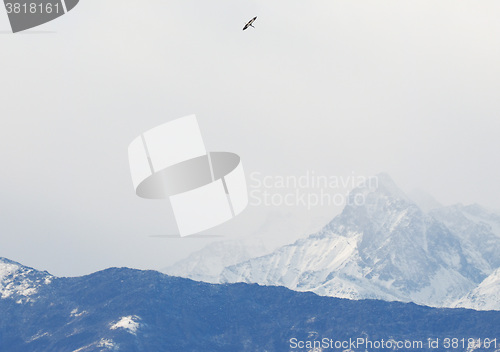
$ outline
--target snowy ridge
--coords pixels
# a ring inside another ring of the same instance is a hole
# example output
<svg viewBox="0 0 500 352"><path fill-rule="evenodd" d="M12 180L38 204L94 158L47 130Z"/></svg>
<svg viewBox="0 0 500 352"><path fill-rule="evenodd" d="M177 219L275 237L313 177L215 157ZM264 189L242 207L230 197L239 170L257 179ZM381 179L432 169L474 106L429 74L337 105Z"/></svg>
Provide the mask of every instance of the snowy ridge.
<svg viewBox="0 0 500 352"><path fill-rule="evenodd" d="M269 214L263 225L256 231L248 236L237 239L219 241L211 243L170 266L159 269L164 273L169 275L188 278L193 280L214 283L219 283L222 271L227 267L270 253L275 249L291 242L295 239L302 237L306 233L316 233L330 218L318 217L311 219L307 216L290 212L275 212Z"/></svg>
<svg viewBox="0 0 500 352"><path fill-rule="evenodd" d="M474 289L462 298L456 302L455 307L460 307L478 310L500 310L500 268L496 270L482 282L481 282L479 286Z"/></svg>
<svg viewBox="0 0 500 352"><path fill-rule="evenodd" d="M32 300L32 296L37 293L38 289L41 285L46 285L50 283L53 278L53 276L45 272L40 272L4 258L0 258L0 298L3 299L9 298L14 299L19 303L23 303Z"/></svg>
<svg viewBox="0 0 500 352"><path fill-rule="evenodd" d="M239 263L266 253L267 251L262 242L253 242L241 240L229 240L215 242L208 245L200 250L193 253L186 258L169 267L162 269L161 272L169 275L189 278L197 281L201 281L213 283L218 283L222 271L225 267Z"/></svg>
<svg viewBox="0 0 500 352"><path fill-rule="evenodd" d="M284 286L297 291L311 291L321 295L355 299L375 298L390 301L396 300L434 306L453 306L454 302L473 289L499 266L500 237L494 233L492 223L500 225L497 217L470 207L460 209L444 208L437 212L425 213L398 188L388 175L378 175L378 185L354 189L349 196L351 200L341 213L319 232L292 244L282 247L267 255L225 268L221 275L221 282L242 282ZM363 203L355 203L356 199L365 199Z"/></svg>

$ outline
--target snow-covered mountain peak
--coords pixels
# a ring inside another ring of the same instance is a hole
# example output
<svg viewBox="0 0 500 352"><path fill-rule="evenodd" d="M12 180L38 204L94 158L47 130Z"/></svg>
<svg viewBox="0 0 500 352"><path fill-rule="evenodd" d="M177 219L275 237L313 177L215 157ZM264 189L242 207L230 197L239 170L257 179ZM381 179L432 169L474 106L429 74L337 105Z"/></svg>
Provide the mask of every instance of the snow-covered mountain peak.
<svg viewBox="0 0 500 352"><path fill-rule="evenodd" d="M408 301L434 306L448 306L475 287L496 268L495 263L498 257L496 249L500 244L500 238L493 235L481 221L471 220L471 216L460 212L454 219L464 218L465 224L474 229L483 227L485 243L470 240L465 232L457 232L455 227L458 223L452 218L449 223L440 218L424 212L384 173L377 176L378 184L371 183L354 189L350 194L350 198L343 211L317 233L286 246L280 248L265 256L227 267L221 274L221 282L253 282L266 285L282 285L295 290L316 292L316 294L356 299L367 298Z"/></svg>
<svg viewBox="0 0 500 352"><path fill-rule="evenodd" d="M333 219L318 235L332 234L344 236L354 236L359 233L376 232L384 229L390 232L397 227L408 226L412 217L423 218L424 214L420 208L401 190L397 186L391 178L386 174L379 174L369 182L354 189L350 192L347 203L341 214Z"/></svg>
<svg viewBox="0 0 500 352"><path fill-rule="evenodd" d="M381 173L375 176L367 178L364 182L360 182L360 184L350 192L346 207L364 207L367 205L373 205L373 200L383 200L387 202L393 202L398 201L407 203L411 203L410 199L395 183L390 176L384 173ZM372 202L367 203L362 200L368 197Z"/></svg>
<svg viewBox="0 0 500 352"><path fill-rule="evenodd" d="M45 272L40 272L4 258L0 258L0 299L9 298L16 299L19 304L30 300L30 296L36 294L38 286L50 283L53 277L49 274Z"/></svg>
<svg viewBox="0 0 500 352"><path fill-rule="evenodd" d="M404 200L410 202L411 202L408 196L398 187L394 181L388 174L384 173L378 173L375 178L377 179L376 185L376 189L370 189L373 191L391 198Z"/></svg>

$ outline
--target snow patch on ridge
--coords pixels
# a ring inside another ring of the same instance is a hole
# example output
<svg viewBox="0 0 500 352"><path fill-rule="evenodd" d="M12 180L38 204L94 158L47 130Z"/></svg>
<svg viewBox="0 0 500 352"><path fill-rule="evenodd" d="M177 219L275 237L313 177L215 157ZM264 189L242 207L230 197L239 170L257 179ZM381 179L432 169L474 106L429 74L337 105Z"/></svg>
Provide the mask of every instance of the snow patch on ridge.
<svg viewBox="0 0 500 352"><path fill-rule="evenodd" d="M128 331L130 333L134 335L136 334L138 329L140 325L136 320L140 320L139 316L133 316L127 316L120 318L120 320L112 325L110 328L112 330L120 329L124 329Z"/></svg>

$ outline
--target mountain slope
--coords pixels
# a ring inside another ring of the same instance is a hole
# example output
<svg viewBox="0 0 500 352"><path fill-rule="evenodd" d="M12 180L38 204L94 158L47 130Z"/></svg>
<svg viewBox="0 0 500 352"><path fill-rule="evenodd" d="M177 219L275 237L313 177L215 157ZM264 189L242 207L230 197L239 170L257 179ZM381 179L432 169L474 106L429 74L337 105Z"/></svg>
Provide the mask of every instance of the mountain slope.
<svg viewBox="0 0 500 352"><path fill-rule="evenodd" d="M388 300L409 301L432 306L448 306L471 290L493 271L495 262L487 257L491 255L481 245L475 246L473 240L464 245L464 239L437 218L425 213L403 193L387 175L381 173L378 177L378 185L370 185L353 190L343 211L318 233L278 249L271 254L228 267L222 273L220 282L253 282L265 285L279 285L300 291L311 291L322 295L356 299L372 298ZM492 246L500 245L500 237L490 237Z"/></svg>
<svg viewBox="0 0 500 352"><path fill-rule="evenodd" d="M476 338L494 338L500 324L500 312L480 312L461 309L436 309L409 304L374 301L351 301L291 291L285 288L242 284L216 285L167 276L158 272L112 268L83 277L71 278L52 278L51 282L38 287L30 302L17 303L13 295L0 299L0 344L2 351L16 352L55 351L60 352L131 351L202 351L206 352L243 351L312 351L312 348L292 348L290 341L320 341L324 338L342 341L360 337L376 340L386 339L422 341L426 344L428 338L441 338L449 336L466 336ZM351 349L355 351L366 351L364 344ZM428 351L424 345L414 351ZM37 285L36 281L27 280L29 285ZM47 275L33 270L34 275Z"/></svg>
<svg viewBox="0 0 500 352"><path fill-rule="evenodd" d="M307 216L293 212L280 212L276 211L269 214L262 225L252 234L243 238L213 242L170 266L161 269L160 271L169 275L183 277L211 283L219 283L221 274L225 267L237 264L269 253L273 250L298 238L297 234L313 233L322 227L328 220L321 217L311 219Z"/></svg>
<svg viewBox="0 0 500 352"><path fill-rule="evenodd" d="M458 301L455 306L479 310L500 310L500 267L489 276L474 289Z"/></svg>
<svg viewBox="0 0 500 352"><path fill-rule="evenodd" d="M495 269L500 267L500 216L489 212L477 204L465 206L459 204L451 206L434 209L430 213L434 218L440 221L444 224L459 238L463 248L468 253L468 257L473 261L473 265L485 272L491 272L491 268Z"/></svg>
<svg viewBox="0 0 500 352"><path fill-rule="evenodd" d="M245 261L251 258L265 254L267 251L262 242L255 241L253 242L241 240L227 240L212 243L191 254L186 258L172 265L161 270L164 274L189 278L197 281L201 281L213 283L218 283L221 273L225 267Z"/></svg>
<svg viewBox="0 0 500 352"><path fill-rule="evenodd" d="M39 288L50 283L53 278L52 275L45 272L40 272L4 258L0 258L0 298L9 298L14 299L19 303L32 301Z"/></svg>

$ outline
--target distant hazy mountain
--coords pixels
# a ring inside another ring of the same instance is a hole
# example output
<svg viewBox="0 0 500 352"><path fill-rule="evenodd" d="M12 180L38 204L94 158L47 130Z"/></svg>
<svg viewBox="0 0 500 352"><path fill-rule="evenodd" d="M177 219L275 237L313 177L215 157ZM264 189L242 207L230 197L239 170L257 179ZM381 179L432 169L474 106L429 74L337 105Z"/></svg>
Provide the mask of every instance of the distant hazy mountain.
<svg viewBox="0 0 500 352"><path fill-rule="evenodd" d="M311 291L321 295L357 299L381 299L390 301L397 300L435 306L450 306L474 288L500 265L500 239L496 227L500 228L498 218L475 207L448 207L426 213L398 188L389 176L381 173L378 184L355 189L350 193L348 203L341 214L336 217L322 230L317 233L276 250L270 254L228 267L222 273L220 282L242 282L284 286L297 291Z"/></svg>
<svg viewBox="0 0 500 352"><path fill-rule="evenodd" d="M309 219L307 216L302 216L292 213L275 212L270 214L264 223L256 232L249 236L238 239L218 241L211 243L170 266L161 269L160 271L169 275L189 278L198 281L202 281L212 283L219 283L221 274L225 267L237 264L243 262L252 258L261 256L269 253L274 249L293 241L294 234L298 233L302 234L315 232L323 226L328 220L320 218Z"/></svg>
<svg viewBox="0 0 500 352"><path fill-rule="evenodd" d="M217 352L252 351L313 351L313 348L298 348L299 343L341 342L359 338L371 341L421 341L422 345L405 351L430 351L426 340L439 338L442 346L444 337L463 336L470 338L497 338L500 322L500 312L480 312L462 309L436 309L409 304L377 301L351 301L291 291L282 287L262 287L257 285L239 284L215 285L172 277L153 271L142 271L123 268L113 268L82 277L70 278L57 278L0 257L0 270L2 277L0 284L0 350L8 352L81 352L114 351L174 352L189 351ZM366 351L366 344L349 345L351 351ZM466 351L465 347L453 351Z"/></svg>
<svg viewBox="0 0 500 352"><path fill-rule="evenodd" d="M186 258L169 267L162 269L161 272L169 275L189 278L197 281L201 281L213 283L218 283L221 273L225 267L239 263L255 257L263 255L268 252L261 240L252 241L248 240L230 240L214 242L191 254Z"/></svg>

